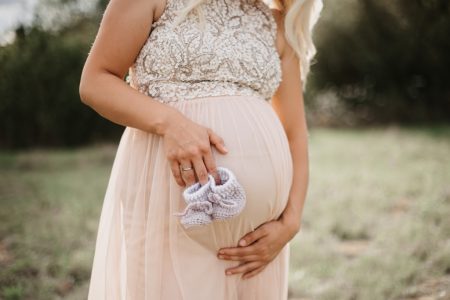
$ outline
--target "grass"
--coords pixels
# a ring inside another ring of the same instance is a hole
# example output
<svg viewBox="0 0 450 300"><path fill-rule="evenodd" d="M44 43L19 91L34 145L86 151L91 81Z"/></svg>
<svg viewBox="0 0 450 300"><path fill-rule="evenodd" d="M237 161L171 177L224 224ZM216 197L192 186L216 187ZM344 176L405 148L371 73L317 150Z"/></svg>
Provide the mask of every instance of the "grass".
<svg viewBox="0 0 450 300"><path fill-rule="evenodd" d="M290 294L292 299L416 299L422 297L450 297L450 127L436 128L395 128L348 130L314 129L310 133L311 178L301 231L291 244ZM25 152L0 152L0 299L86 299L98 221L103 198L117 145L105 145L72 150L37 150Z"/></svg>
<svg viewBox="0 0 450 300"><path fill-rule="evenodd" d="M355 131L351 130L332 131L328 130L313 131L310 138L311 184L305 209L303 227L293 243L290 286L294 295L316 299L393 299L413 296L410 290L429 280L437 280L450 274L450 139L450 130L387 128L383 129ZM450 285L445 292L450 298Z"/></svg>
<svg viewBox="0 0 450 300"><path fill-rule="evenodd" d="M88 148L74 151L38 150L26 153L1 153L0 158L1 167L0 178L0 299L56 299L65 297L89 280L94 242L103 196L115 151L114 145L97 148Z"/></svg>

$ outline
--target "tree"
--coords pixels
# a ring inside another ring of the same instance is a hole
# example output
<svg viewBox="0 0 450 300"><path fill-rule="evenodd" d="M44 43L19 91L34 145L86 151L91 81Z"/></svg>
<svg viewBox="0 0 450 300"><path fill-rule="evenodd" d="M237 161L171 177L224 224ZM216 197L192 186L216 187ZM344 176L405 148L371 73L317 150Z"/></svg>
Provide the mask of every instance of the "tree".
<svg viewBox="0 0 450 300"><path fill-rule="evenodd" d="M367 121L374 122L397 121L407 123L422 121L450 121L450 86L448 82L450 67L450 17L450 2L446 0L359 0L357 4L355 19L350 26L345 26L340 23L347 15L338 15L321 25L317 43L318 55L311 81L312 90L319 91L331 89L335 91L349 109L359 112L366 112Z"/></svg>

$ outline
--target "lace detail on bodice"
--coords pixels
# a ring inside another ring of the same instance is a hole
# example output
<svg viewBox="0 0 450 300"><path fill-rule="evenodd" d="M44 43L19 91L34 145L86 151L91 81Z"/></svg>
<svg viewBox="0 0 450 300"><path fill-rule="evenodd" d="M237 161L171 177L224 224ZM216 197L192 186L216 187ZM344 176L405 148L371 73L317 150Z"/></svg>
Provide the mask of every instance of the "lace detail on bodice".
<svg viewBox="0 0 450 300"><path fill-rule="evenodd" d="M166 8L158 20L152 24L152 29L148 38L130 69L129 83L142 92L162 102L175 101L179 99L192 99L198 97L226 95L241 95L258 96L270 101L281 80L281 62L276 47L276 38L277 30L275 20L269 7L261 0L207 0L203 5L206 24L203 32L198 17L193 10L178 26L173 26L177 10L184 6L183 0L167 0Z"/></svg>

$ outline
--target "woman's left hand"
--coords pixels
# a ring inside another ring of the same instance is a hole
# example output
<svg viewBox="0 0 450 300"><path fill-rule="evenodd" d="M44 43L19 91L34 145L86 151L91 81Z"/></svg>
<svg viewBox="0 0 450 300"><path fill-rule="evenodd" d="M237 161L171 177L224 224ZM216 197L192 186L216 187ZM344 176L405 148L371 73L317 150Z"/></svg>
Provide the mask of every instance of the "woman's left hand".
<svg viewBox="0 0 450 300"><path fill-rule="evenodd" d="M298 227L290 225L279 219L264 223L251 232L246 234L240 241L238 247L228 247L219 249L218 258L221 259L243 262L240 265L227 269L225 274L230 275L243 273L242 278L247 279L261 272L277 255L288 242L295 236L298 231Z"/></svg>

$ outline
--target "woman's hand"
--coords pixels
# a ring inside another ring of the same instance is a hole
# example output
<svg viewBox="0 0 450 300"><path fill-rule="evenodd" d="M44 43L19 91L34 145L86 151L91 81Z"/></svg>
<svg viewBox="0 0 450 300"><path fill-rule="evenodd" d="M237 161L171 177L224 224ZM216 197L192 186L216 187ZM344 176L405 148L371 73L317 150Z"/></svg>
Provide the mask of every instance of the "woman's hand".
<svg viewBox="0 0 450 300"><path fill-rule="evenodd" d="M221 248L218 255L219 259L238 261L243 262L240 265L227 269L225 274L230 275L239 273L243 273L242 278L249 278L261 272L278 254L287 243L295 236L299 229L280 218L280 219L267 222L261 225L253 231L245 235L240 241L238 247Z"/></svg>
<svg viewBox="0 0 450 300"><path fill-rule="evenodd" d="M163 134L165 152L170 164L171 169L177 183L181 186L188 186L194 183L198 180L202 185L208 182L208 173L212 174L218 184L220 183L220 179L217 173L216 164L212 155L211 144L213 144L221 153L226 154L228 151L224 145L224 140L210 129L199 124L182 115L176 115L169 123ZM188 167L193 166L192 170L181 171L181 167Z"/></svg>

